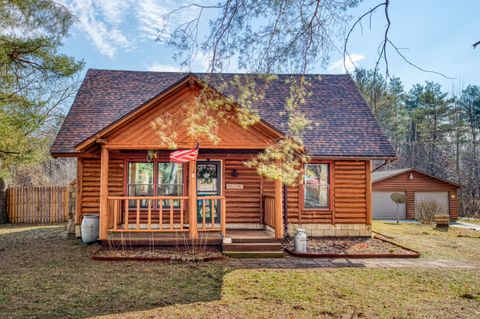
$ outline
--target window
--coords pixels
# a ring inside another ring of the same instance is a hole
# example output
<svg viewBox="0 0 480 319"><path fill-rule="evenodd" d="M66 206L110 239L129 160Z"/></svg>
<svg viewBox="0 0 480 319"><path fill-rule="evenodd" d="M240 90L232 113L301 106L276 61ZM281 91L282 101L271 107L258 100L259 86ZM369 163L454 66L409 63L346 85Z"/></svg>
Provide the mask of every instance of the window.
<svg viewBox="0 0 480 319"><path fill-rule="evenodd" d="M159 196L183 196L183 166L176 163L158 163L157 194ZM169 201L163 201L163 206L169 207L170 204ZM179 200L174 200L174 206L179 208Z"/></svg>
<svg viewBox="0 0 480 319"><path fill-rule="evenodd" d="M128 162L127 196L183 196L183 168L181 164L173 163L164 163L158 162L154 163L138 162ZM148 200L140 200L140 208L148 208ZM129 207L136 207L136 200L129 200ZM166 207L170 206L169 201L163 201L162 205ZM179 201L175 199L174 204L175 207L179 207Z"/></svg>
<svg viewBox="0 0 480 319"><path fill-rule="evenodd" d="M310 209L319 208L329 208L329 196L330 192L329 177L329 164L305 164L304 171L304 208Z"/></svg>
<svg viewBox="0 0 480 319"><path fill-rule="evenodd" d="M154 168L153 163L138 163L130 162L128 166L128 182L127 186L128 192L128 196L154 196ZM147 200L140 201L140 206L144 208L149 204ZM130 199L129 206L132 207L136 207L136 201Z"/></svg>

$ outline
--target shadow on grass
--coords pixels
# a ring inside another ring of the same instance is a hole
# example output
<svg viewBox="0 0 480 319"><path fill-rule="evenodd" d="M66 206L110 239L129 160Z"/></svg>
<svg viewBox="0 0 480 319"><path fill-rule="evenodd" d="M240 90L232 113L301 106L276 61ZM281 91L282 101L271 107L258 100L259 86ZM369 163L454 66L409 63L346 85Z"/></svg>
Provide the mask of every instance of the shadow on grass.
<svg viewBox="0 0 480 319"><path fill-rule="evenodd" d="M79 318L100 315L113 314L144 310L177 304L185 304L220 300L223 281L226 270L223 263L217 262L201 264L177 264L149 262L100 262L91 260L90 256L98 245L87 246L76 240L64 240L63 227L35 226L0 226L0 247L2 257L0 259L0 288L0 318L22 318L26 317L45 318ZM19 228L12 232L12 227Z"/></svg>

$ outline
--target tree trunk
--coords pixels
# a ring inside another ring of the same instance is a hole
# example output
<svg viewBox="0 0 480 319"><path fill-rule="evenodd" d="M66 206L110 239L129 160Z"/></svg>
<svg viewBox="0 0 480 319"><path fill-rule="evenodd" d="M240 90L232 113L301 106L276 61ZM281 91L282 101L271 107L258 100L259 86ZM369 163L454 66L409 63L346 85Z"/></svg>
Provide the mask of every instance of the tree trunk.
<svg viewBox="0 0 480 319"><path fill-rule="evenodd" d="M435 174L435 162L434 164L435 158L435 149L437 141L437 134L438 118L436 110L434 108L434 112L433 117L434 115L433 127L429 157L428 162L429 173L433 174L434 172Z"/></svg>
<svg viewBox="0 0 480 319"><path fill-rule="evenodd" d="M8 223L7 208L6 188L6 184L4 180L0 177L0 224Z"/></svg>
<svg viewBox="0 0 480 319"><path fill-rule="evenodd" d="M458 125L456 125L455 140L456 149L455 152L456 152L455 157L456 177L457 184L458 183L460 183L460 142L461 144L460 137L460 129Z"/></svg>
<svg viewBox="0 0 480 319"><path fill-rule="evenodd" d="M411 167L415 167L415 156L416 154L415 150L416 144L416 128L415 121L412 117L410 123L410 131L408 132L409 138L409 151L407 157L408 155L408 166Z"/></svg>
<svg viewBox="0 0 480 319"><path fill-rule="evenodd" d="M460 154L461 134L458 120L456 120L456 123L455 128L456 126L455 135L455 159L456 179L457 183L461 184L460 183L461 176L460 175ZM457 193L457 203L458 207L457 208L459 216L463 216L463 188L461 188L459 193Z"/></svg>
<svg viewBox="0 0 480 319"><path fill-rule="evenodd" d="M472 120L471 128L472 140L472 144L473 160L474 176L475 194L477 197L480 196L480 170L478 166L480 166L478 162L477 149L477 136L476 129Z"/></svg>

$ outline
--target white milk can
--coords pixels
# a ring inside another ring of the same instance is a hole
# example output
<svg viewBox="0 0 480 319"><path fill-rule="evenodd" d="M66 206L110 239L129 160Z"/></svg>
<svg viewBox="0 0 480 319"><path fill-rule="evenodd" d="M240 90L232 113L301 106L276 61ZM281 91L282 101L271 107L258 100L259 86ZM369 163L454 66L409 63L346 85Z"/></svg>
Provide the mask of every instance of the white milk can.
<svg viewBox="0 0 480 319"><path fill-rule="evenodd" d="M294 247L295 252L304 253L306 253L307 249L307 236L304 229L300 229L299 227L295 236Z"/></svg>

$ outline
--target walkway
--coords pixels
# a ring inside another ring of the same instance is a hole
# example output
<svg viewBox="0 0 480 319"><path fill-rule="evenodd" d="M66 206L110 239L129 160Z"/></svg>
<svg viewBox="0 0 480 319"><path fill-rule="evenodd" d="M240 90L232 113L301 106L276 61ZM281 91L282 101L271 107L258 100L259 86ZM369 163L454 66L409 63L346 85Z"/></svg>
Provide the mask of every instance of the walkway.
<svg viewBox="0 0 480 319"><path fill-rule="evenodd" d="M401 258L390 259L374 258L359 259L341 258L332 259L330 258L299 258L287 256L284 258L259 258L227 259L227 265L236 268L286 268L290 269L319 268L339 268L343 267L366 268L447 268L472 269L478 269L478 267L461 261L434 259L412 258L405 259Z"/></svg>

